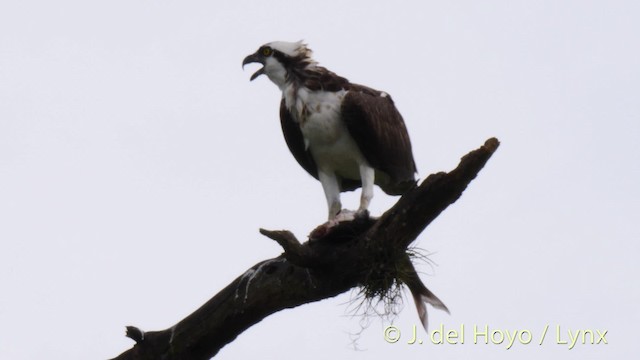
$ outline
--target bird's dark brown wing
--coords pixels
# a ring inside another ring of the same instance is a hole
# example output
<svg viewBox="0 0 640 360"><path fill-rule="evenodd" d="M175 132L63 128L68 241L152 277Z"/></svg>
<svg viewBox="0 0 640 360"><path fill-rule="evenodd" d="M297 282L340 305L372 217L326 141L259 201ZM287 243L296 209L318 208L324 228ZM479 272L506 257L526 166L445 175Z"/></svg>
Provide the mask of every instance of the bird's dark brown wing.
<svg viewBox="0 0 640 360"><path fill-rule="evenodd" d="M299 164L312 176L318 180L317 166L309 151L305 147L303 136L299 126L294 120L291 114L285 105L285 101L283 98L280 105L280 117L283 134L288 147L290 151Z"/></svg>
<svg viewBox="0 0 640 360"><path fill-rule="evenodd" d="M415 184L416 165L413 158L410 140L404 121L389 95L364 86L352 84L343 101L341 111L344 123L366 159L377 171L384 173L387 177L376 176L376 182L385 192L395 195L403 193Z"/></svg>

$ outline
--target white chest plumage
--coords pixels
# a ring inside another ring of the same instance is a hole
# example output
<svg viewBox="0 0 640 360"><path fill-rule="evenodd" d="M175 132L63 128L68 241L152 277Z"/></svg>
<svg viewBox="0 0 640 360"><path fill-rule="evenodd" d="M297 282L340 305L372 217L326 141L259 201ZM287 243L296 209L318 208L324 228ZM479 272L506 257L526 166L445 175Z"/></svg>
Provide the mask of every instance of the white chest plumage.
<svg viewBox="0 0 640 360"><path fill-rule="evenodd" d="M300 127L307 148L311 153L319 168L326 171L335 172L344 177L359 179L359 166L365 161L357 145L349 133L340 116L342 100L348 91L342 90L337 92L319 91L311 91L303 87L296 89L291 86L284 88L285 104Z"/></svg>

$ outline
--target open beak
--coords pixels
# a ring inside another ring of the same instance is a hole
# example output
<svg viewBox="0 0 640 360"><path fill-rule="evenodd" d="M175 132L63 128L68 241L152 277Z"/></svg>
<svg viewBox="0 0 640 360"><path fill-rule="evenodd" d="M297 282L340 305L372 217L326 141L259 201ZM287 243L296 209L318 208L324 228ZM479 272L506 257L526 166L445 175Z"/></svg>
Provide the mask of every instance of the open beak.
<svg viewBox="0 0 640 360"><path fill-rule="evenodd" d="M263 65L265 64L264 59L264 58L257 53L255 53L246 57L243 61L242 65L243 69L246 64L253 63L259 63ZM250 77L250 81L252 81L259 76L263 74L264 74L264 66L263 66Z"/></svg>

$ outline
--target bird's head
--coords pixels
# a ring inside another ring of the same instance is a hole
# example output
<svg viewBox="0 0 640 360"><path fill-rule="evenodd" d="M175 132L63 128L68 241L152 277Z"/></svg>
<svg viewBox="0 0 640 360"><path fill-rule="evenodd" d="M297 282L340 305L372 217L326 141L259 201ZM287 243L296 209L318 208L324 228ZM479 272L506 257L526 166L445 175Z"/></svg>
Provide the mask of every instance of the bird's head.
<svg viewBox="0 0 640 360"><path fill-rule="evenodd" d="M296 74L301 72L311 66L315 66L316 62L311 57L312 51L302 41L294 42L289 42L277 41L268 43L262 46L254 53L246 57L243 61L243 69L246 64L253 63L259 63L264 66L256 71L250 78L251 81L263 74L267 75L269 79L281 88Z"/></svg>

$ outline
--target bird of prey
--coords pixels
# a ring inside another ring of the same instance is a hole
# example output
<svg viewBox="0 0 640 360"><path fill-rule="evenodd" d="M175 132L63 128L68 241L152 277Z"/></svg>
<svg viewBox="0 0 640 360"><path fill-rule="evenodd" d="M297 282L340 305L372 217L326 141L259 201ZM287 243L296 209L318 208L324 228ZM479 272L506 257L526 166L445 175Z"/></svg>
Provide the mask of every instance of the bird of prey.
<svg viewBox="0 0 640 360"><path fill-rule="evenodd" d="M385 92L351 82L319 65L311 56L312 52L302 41L294 42L275 41L264 45L243 60L243 67L251 62L264 65L251 76L251 81L264 74L283 91L280 109L281 126L287 146L299 164L312 176L321 182L328 205L328 216L330 221L337 221L338 215L354 214L342 209L340 193L362 187L360 204L354 216L368 216L368 208L373 195L374 183L389 195L401 195L415 184L416 168L412 153L410 140L405 124L390 95Z"/></svg>

